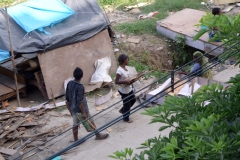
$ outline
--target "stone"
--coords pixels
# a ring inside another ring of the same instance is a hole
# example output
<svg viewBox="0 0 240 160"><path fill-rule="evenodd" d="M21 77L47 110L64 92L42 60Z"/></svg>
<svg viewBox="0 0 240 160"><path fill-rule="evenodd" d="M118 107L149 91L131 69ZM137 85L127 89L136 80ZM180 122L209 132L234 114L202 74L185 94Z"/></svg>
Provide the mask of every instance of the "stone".
<svg viewBox="0 0 240 160"><path fill-rule="evenodd" d="M156 49L159 51L163 50L163 47L160 47Z"/></svg>
<svg viewBox="0 0 240 160"><path fill-rule="evenodd" d="M155 46L152 44L147 45L150 47L151 47Z"/></svg>
<svg viewBox="0 0 240 160"><path fill-rule="evenodd" d="M129 38L128 37L127 42L132 43L139 43L141 39L142 38Z"/></svg>
<svg viewBox="0 0 240 160"><path fill-rule="evenodd" d="M228 60L227 60L223 63L226 65L230 65L230 61Z"/></svg>
<svg viewBox="0 0 240 160"><path fill-rule="evenodd" d="M121 35L122 38L126 38L126 35L124 34Z"/></svg>
<svg viewBox="0 0 240 160"><path fill-rule="evenodd" d="M134 43L130 43L129 45L129 49L132 51L135 51L136 45Z"/></svg>
<svg viewBox="0 0 240 160"><path fill-rule="evenodd" d="M121 37L120 34L116 34L116 38L120 38Z"/></svg>
<svg viewBox="0 0 240 160"><path fill-rule="evenodd" d="M129 12L129 13L134 14L136 15L141 13L141 11L137 8L135 8L130 11Z"/></svg>
<svg viewBox="0 0 240 160"><path fill-rule="evenodd" d="M120 49L116 48L115 47L114 52L118 52L119 50Z"/></svg>

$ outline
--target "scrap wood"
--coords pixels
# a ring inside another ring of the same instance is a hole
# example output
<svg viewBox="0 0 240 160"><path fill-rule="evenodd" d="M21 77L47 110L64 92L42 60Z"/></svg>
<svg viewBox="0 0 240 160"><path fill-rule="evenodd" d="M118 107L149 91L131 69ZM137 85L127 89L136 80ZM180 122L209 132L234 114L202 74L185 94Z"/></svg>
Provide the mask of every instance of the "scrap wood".
<svg viewBox="0 0 240 160"><path fill-rule="evenodd" d="M16 130L19 131L25 131L27 129L24 127L20 127Z"/></svg>
<svg viewBox="0 0 240 160"><path fill-rule="evenodd" d="M186 83L186 80L184 80L178 83L173 87L175 88L173 93L171 88L170 88L165 91L169 94L169 95L174 96L174 95L179 93L179 91L183 88L185 83ZM174 83L175 83L181 79L178 78L174 78Z"/></svg>
<svg viewBox="0 0 240 160"><path fill-rule="evenodd" d="M143 71L139 73L134 77L130 80L133 82L135 82L143 76L151 72L152 71L146 70Z"/></svg>
<svg viewBox="0 0 240 160"><path fill-rule="evenodd" d="M71 116L71 114L69 113L63 114L59 114L59 115L47 113L48 115L58 117Z"/></svg>
<svg viewBox="0 0 240 160"><path fill-rule="evenodd" d="M142 2L140 3L136 4L138 5L129 6L125 6L124 9L126 11L130 10L134 8L143 7L148 5L151 4L146 2Z"/></svg>
<svg viewBox="0 0 240 160"><path fill-rule="evenodd" d="M33 118L31 117L29 118L27 118L28 123L29 122L32 122L33 120Z"/></svg>
<svg viewBox="0 0 240 160"><path fill-rule="evenodd" d="M46 102L45 102L41 104L40 105L31 107L31 108L29 107L25 108L27 107L19 107L14 111L17 112L22 112L35 111L40 109L44 107L45 107L46 110L48 108L45 106ZM11 112L11 111L4 109L6 110L0 110L0 114Z"/></svg>
<svg viewBox="0 0 240 160"><path fill-rule="evenodd" d="M20 131L16 133L12 136L7 136L7 138L14 139L18 138L19 136L25 133L24 131Z"/></svg>
<svg viewBox="0 0 240 160"><path fill-rule="evenodd" d="M0 138L0 146L1 146L10 139L6 137L2 138Z"/></svg>
<svg viewBox="0 0 240 160"><path fill-rule="evenodd" d="M215 5L226 4L238 2L240 2L240 0L214 0L214 3Z"/></svg>
<svg viewBox="0 0 240 160"><path fill-rule="evenodd" d="M127 42L131 43L135 43L138 44L140 42L141 38L129 38L128 37Z"/></svg>
<svg viewBox="0 0 240 160"><path fill-rule="evenodd" d="M0 153L3 154L8 155L12 155L16 153L17 151L17 150L5 148L6 147L0 147Z"/></svg>
<svg viewBox="0 0 240 160"><path fill-rule="evenodd" d="M42 141L37 140L39 141L34 141L26 145L25 148L28 147L26 148L30 147L34 147L41 146L46 143L42 143L44 142ZM22 150L23 150L23 149L22 148Z"/></svg>
<svg viewBox="0 0 240 160"><path fill-rule="evenodd" d="M16 148L16 150L20 150L26 146L27 144L31 143L32 139L33 138L30 138L24 142L21 140L21 142L20 146Z"/></svg>
<svg viewBox="0 0 240 160"><path fill-rule="evenodd" d="M222 10L223 13L227 13L228 12L234 8L234 5L230 5L232 6L228 6Z"/></svg>
<svg viewBox="0 0 240 160"><path fill-rule="evenodd" d="M88 123L92 129L96 130L96 126L94 125L93 124L90 120L87 120Z"/></svg>
<svg viewBox="0 0 240 160"><path fill-rule="evenodd" d="M34 111L34 115L39 116L45 113L43 109L39 110L38 109L35 113Z"/></svg>
<svg viewBox="0 0 240 160"><path fill-rule="evenodd" d="M25 115L23 114L19 114L11 115L13 114L9 115L4 115L0 117L0 121L1 121L15 117L23 117Z"/></svg>
<svg viewBox="0 0 240 160"><path fill-rule="evenodd" d="M33 153L25 157L22 158L25 159L26 159L36 154L38 152L34 152L36 153Z"/></svg>
<svg viewBox="0 0 240 160"><path fill-rule="evenodd" d="M19 141L16 141L7 147L8 149L18 142Z"/></svg>
<svg viewBox="0 0 240 160"><path fill-rule="evenodd" d="M34 122L25 122L21 124L20 127L24 127L35 126L42 125L46 123Z"/></svg>
<svg viewBox="0 0 240 160"><path fill-rule="evenodd" d="M97 106L96 109L97 111L101 111L103 108L103 106L99 105L101 106Z"/></svg>
<svg viewBox="0 0 240 160"><path fill-rule="evenodd" d="M4 108L9 106L9 105L8 101L3 102L5 101L2 102L2 107Z"/></svg>
<svg viewBox="0 0 240 160"><path fill-rule="evenodd" d="M0 136L0 138L3 138L4 137L9 133L16 130L20 125L26 121L26 119L22 119L24 120L20 120L19 122L15 122L18 124L13 124L9 129L3 132Z"/></svg>
<svg viewBox="0 0 240 160"><path fill-rule="evenodd" d="M2 155L0 152L0 160L5 160Z"/></svg>
<svg viewBox="0 0 240 160"><path fill-rule="evenodd" d="M20 138L30 138L44 135L45 134L49 133L53 131L62 127L66 126L68 124L63 125L65 126L61 126L55 127L53 128L48 131L43 132L38 134L32 135L24 135L17 137Z"/></svg>

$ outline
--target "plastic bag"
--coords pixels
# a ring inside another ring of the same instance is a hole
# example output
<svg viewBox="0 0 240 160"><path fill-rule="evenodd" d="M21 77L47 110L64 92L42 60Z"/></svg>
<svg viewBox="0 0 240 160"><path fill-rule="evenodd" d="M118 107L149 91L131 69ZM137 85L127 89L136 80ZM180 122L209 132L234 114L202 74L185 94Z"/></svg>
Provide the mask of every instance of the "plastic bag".
<svg viewBox="0 0 240 160"><path fill-rule="evenodd" d="M111 82L112 80L112 78L108 75L110 67L111 67L111 61L110 57L105 57L101 59L99 59L96 61L95 61L94 65L96 69L94 73L91 78L90 83L91 84L95 84L101 82Z"/></svg>

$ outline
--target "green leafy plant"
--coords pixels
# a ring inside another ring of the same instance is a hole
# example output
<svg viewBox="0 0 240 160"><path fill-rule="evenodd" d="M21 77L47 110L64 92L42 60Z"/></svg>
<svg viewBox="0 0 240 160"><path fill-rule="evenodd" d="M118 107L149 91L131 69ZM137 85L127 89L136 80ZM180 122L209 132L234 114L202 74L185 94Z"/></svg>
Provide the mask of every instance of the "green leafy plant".
<svg viewBox="0 0 240 160"><path fill-rule="evenodd" d="M144 157L150 160L172 159L173 160L201 160L205 159L220 160L228 159L235 160L239 159L240 155L240 106L239 108L240 100L240 75L238 75L230 81L233 84L227 89L222 86L217 84L207 85L201 88L190 97L185 97L169 96L161 107L147 109L143 114L152 117L151 123L160 123L164 124L159 129L160 132L168 128L172 129L168 137L164 137L152 138L143 143L140 149L144 149L139 155L135 155L131 160L144 160Z"/></svg>
<svg viewBox="0 0 240 160"><path fill-rule="evenodd" d="M202 17L199 24L196 25L202 28L198 32L194 37L194 41L195 40L199 39L202 35L208 32L213 31L215 32L215 36L208 41L212 42L221 40L224 44L225 43L227 42L227 46L232 46L235 45L235 46L231 48L231 50L227 53L225 54L226 56L225 60L231 57L232 56L231 54L233 50L238 51L239 47L239 45L236 45L235 44L239 42L240 38L239 34L240 32L240 15L235 16L235 17L228 15L220 15L215 16L210 13L207 13L206 15ZM237 56L237 64L239 64L240 62L240 52L238 52L236 58Z"/></svg>
<svg viewBox="0 0 240 160"><path fill-rule="evenodd" d="M182 35L179 34L175 36L175 41L167 40L166 40L168 43L169 49L172 50L173 54L173 58L174 62L173 67L175 68L177 66L181 66L192 60L191 56L188 52L187 54L186 47L186 38Z"/></svg>
<svg viewBox="0 0 240 160"><path fill-rule="evenodd" d="M110 155L109 157L114 159L123 160L130 160L133 152L133 149L129 148L126 148L122 151L118 151L114 152L114 155Z"/></svg>

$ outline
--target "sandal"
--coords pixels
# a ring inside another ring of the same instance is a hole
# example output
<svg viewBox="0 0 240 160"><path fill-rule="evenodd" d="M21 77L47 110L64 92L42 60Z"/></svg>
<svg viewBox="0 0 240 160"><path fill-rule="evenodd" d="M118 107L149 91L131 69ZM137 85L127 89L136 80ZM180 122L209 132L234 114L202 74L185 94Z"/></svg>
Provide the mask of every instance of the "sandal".
<svg viewBox="0 0 240 160"><path fill-rule="evenodd" d="M102 134L100 132L98 136L96 136L95 140L100 140L107 139L109 135L108 133Z"/></svg>
<svg viewBox="0 0 240 160"><path fill-rule="evenodd" d="M123 121L127 123L132 123L134 121L129 119L128 121L124 120Z"/></svg>

